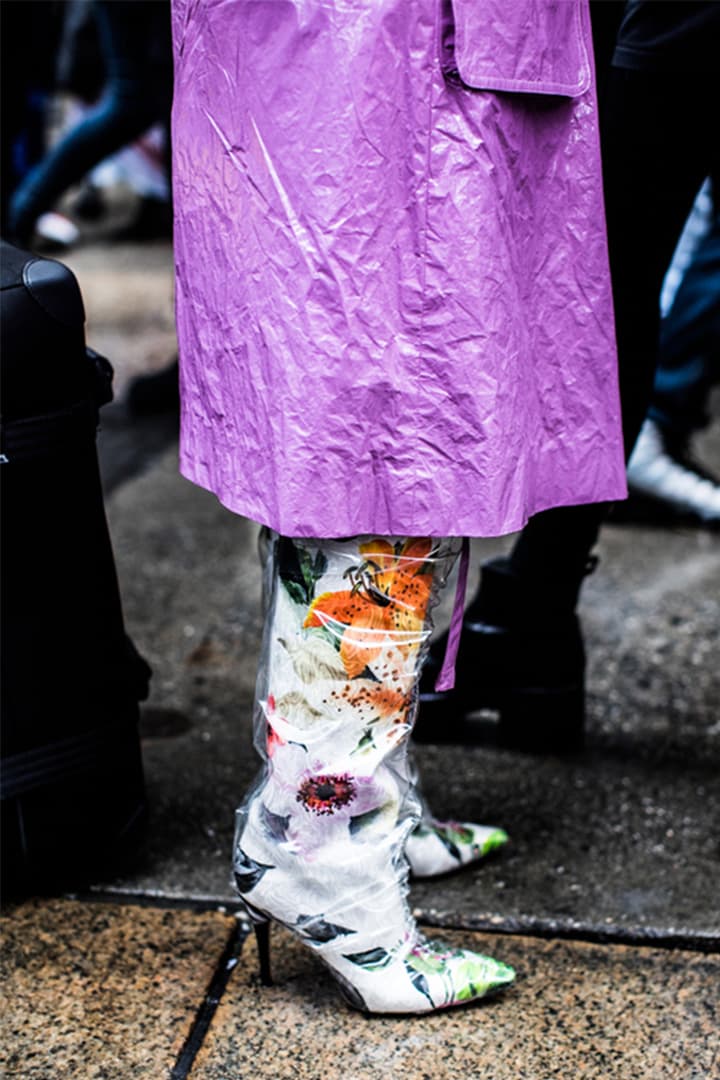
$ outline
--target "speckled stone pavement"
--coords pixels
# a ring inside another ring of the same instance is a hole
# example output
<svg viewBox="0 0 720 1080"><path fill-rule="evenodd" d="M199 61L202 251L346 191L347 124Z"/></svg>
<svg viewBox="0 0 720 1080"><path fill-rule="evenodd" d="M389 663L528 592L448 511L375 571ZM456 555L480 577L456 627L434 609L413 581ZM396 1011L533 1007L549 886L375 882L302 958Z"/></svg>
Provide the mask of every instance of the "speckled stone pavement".
<svg viewBox="0 0 720 1080"><path fill-rule="evenodd" d="M590 659L587 749L572 757L529 756L486 747L418 746L426 794L438 812L504 825L513 843L485 866L412 889L411 901L424 927L513 963L520 975L515 988L486 1004L418 1019L368 1019L346 1008L323 970L282 931L273 936L274 988L260 988L255 970L255 949L236 913L228 866L234 807L256 768L250 744L250 710L260 627L255 527L178 477L174 419L132 421L122 402L131 376L161 367L173 354L171 252L166 244L138 247L86 246L68 257L85 293L89 343L108 354L116 367L117 402L105 410L99 445L128 630L154 669L151 698L142 711L143 750L151 815L146 844L132 865L96 881L81 893L9 904L2 917L3 995L0 1076L22 1080L289 1077L418 1078L467 1076L503 1080L563 1078L678 1080L720 1077L720 863L718 852L720 737L720 540L704 530L645 521L607 527L600 544L601 566L584 589L582 611ZM720 467L720 424L716 421L700 441L705 462ZM472 565L507 547L507 541L476 541Z"/></svg>
<svg viewBox="0 0 720 1080"><path fill-rule="evenodd" d="M515 964L519 982L503 996L470 1007L419 1017L368 1018L345 1005L321 966L286 931L277 931L273 947L275 985L267 989L258 982L254 941L243 944L233 919L226 914L64 900L26 903L5 919L2 944L6 1000L2 1020L1 1076L30 1080L125 1080L129 1078L215 1080L265 1077L280 1080L319 1080L328 1076L363 1080L473 1077L502 1080L584 1077L594 1080L707 1080L717 1075L719 958L695 952L459 932L442 935Z"/></svg>

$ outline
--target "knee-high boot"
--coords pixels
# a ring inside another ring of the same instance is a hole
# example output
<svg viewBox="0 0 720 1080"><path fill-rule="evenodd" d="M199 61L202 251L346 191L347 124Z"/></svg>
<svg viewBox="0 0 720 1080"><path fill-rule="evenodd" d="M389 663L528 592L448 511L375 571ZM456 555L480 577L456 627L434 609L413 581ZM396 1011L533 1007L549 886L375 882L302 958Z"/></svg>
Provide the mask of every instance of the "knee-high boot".
<svg viewBox="0 0 720 1080"><path fill-rule="evenodd" d="M238 813L234 858L237 887L257 927L275 919L299 935L325 961L353 1006L377 1013L423 1012L476 999L509 984L515 976L511 968L479 954L435 945L422 939L408 908L406 844L422 813L407 756L407 743L415 714L418 675L430 630L430 611L454 561L460 542L369 538L346 541L290 540L274 537L266 571L267 618L255 716L256 746L265 766Z"/></svg>

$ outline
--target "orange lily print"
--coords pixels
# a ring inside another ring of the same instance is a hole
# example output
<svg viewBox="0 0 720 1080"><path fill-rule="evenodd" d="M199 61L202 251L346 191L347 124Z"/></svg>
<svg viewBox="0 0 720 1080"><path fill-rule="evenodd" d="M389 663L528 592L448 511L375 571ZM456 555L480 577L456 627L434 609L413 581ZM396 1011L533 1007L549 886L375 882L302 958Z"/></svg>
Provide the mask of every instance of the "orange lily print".
<svg viewBox="0 0 720 1080"><path fill-rule="evenodd" d="M379 721L390 721L396 725L407 723L407 717L412 698L408 692L381 684L373 684L366 680L361 680L353 685L361 689L352 690L353 683L346 683L342 690L330 691L327 703L331 711L335 707L338 711L349 707L357 718L361 718L367 727ZM399 680L397 672L394 682Z"/></svg>
<svg viewBox="0 0 720 1080"><path fill-rule="evenodd" d="M419 647L432 586L432 573L428 571L428 560L431 556L432 543L429 538L410 539L396 546L378 537L359 546L363 561L358 568L347 572L352 588L322 594L312 601L303 627L322 627L341 637L340 656L349 678L357 677L387 646L387 636L391 635L401 652L406 656Z"/></svg>

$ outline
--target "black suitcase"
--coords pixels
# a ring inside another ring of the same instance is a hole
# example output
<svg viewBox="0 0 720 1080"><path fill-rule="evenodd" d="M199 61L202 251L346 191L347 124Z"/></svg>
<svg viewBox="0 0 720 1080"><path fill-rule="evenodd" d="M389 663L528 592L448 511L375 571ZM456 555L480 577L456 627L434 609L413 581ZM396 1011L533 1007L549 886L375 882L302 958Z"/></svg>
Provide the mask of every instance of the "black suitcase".
<svg viewBox="0 0 720 1080"><path fill-rule="evenodd" d="M35 889L83 886L90 874L113 866L119 857L136 846L142 831L146 807L138 729L139 701L147 695L150 670L125 635L113 555L105 516L95 441L99 406L112 398L110 363L85 348L83 301L74 275L61 264L1 243L2 442L0 447L2 600L2 866L4 895Z"/></svg>

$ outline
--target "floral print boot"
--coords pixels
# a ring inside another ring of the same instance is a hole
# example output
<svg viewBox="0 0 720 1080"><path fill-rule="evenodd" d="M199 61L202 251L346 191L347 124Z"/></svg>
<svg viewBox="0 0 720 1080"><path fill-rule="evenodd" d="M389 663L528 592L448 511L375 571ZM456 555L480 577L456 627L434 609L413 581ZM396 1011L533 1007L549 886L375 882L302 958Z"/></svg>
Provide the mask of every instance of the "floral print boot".
<svg viewBox="0 0 720 1080"><path fill-rule="evenodd" d="M412 876L416 878L432 877L452 872L479 860L506 844L509 839L508 834L501 828L468 822L443 821L429 815L423 817L410 835L406 847L406 855Z"/></svg>
<svg viewBox="0 0 720 1080"><path fill-rule="evenodd" d="M267 615L255 719L256 746L264 762L262 773L237 814L234 866L237 888L256 927L275 919L292 930L326 963L351 1004L372 1013L419 1013L468 1002L506 986L515 978L511 968L491 958L426 942L420 934L408 909L406 844L422 813L406 751L415 710L419 669L430 632L430 611L454 561L460 542L413 539L361 538L348 541L294 540L274 536L266 566ZM419 840L428 853L438 834L431 829L430 841L420 833ZM466 848L482 847L483 841L466 841ZM445 837L462 852L451 831ZM424 855L427 866L436 856Z"/></svg>

